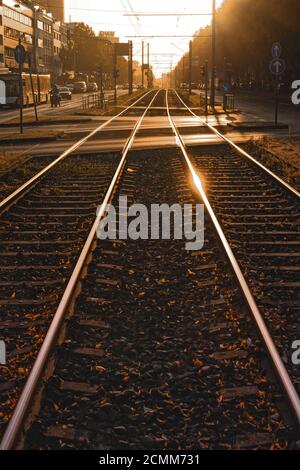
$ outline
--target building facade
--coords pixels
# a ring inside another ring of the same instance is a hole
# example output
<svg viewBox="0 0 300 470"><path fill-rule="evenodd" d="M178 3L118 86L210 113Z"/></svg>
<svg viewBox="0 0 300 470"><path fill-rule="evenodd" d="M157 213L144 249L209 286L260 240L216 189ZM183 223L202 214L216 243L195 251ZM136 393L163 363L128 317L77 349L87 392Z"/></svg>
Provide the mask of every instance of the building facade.
<svg viewBox="0 0 300 470"><path fill-rule="evenodd" d="M15 60L14 53L16 46L21 42L31 60L31 68L34 73L50 73L56 76L61 74L60 54L62 47L67 45L67 35L66 26L55 18L51 12L47 12L44 7L39 6L30 0L0 0L0 68L8 68L14 72L18 70L18 65ZM24 72L29 70L29 62L27 59L23 65Z"/></svg>
<svg viewBox="0 0 300 470"><path fill-rule="evenodd" d="M62 23L64 22L64 0L38 0L37 2L40 6L45 8L47 12L53 13L52 14L54 18Z"/></svg>
<svg viewBox="0 0 300 470"><path fill-rule="evenodd" d="M119 37L116 37L114 31L99 31L98 36L103 40L108 41L113 44L115 43L119 43Z"/></svg>
<svg viewBox="0 0 300 470"><path fill-rule="evenodd" d="M7 67L15 71L18 67L14 57L14 51L19 42L20 39L25 48L28 52L33 49L34 37L34 22L33 15L34 15L32 7L24 3L11 0L0 0L1 16L1 32L2 40L1 38L2 45L3 63L2 67ZM24 70L28 69L28 60L24 64Z"/></svg>
<svg viewBox="0 0 300 470"><path fill-rule="evenodd" d="M35 21L35 33L36 43L35 52L36 50L35 59L35 68L38 73L51 73L53 64L54 54L53 23L52 15L40 8L36 10Z"/></svg>

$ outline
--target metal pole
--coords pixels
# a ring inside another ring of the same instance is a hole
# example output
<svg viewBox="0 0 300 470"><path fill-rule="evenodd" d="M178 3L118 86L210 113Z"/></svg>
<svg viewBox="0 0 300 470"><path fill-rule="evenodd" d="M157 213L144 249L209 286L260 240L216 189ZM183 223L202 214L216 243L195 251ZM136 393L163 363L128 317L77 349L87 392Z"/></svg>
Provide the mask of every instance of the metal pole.
<svg viewBox="0 0 300 470"><path fill-rule="evenodd" d="M20 62L19 67L19 89L20 113L20 133L23 133L23 87L22 72L23 66Z"/></svg>
<svg viewBox="0 0 300 470"><path fill-rule="evenodd" d="M132 95L133 89L133 63L132 50L133 48L132 41L128 41L129 56L128 57L128 79L129 83L128 94L131 95Z"/></svg>
<svg viewBox="0 0 300 470"><path fill-rule="evenodd" d="M216 0L212 0L212 55L211 62L212 60L211 67L211 106L214 110L215 106L215 80L216 58Z"/></svg>
<svg viewBox="0 0 300 470"><path fill-rule="evenodd" d="M144 88L144 41L142 41L142 88Z"/></svg>
<svg viewBox="0 0 300 470"><path fill-rule="evenodd" d="M147 88L151 87L150 86L150 46L148 42L147 45L147 61L148 65L147 74Z"/></svg>
<svg viewBox="0 0 300 470"><path fill-rule="evenodd" d="M34 106L35 116L36 121L38 121L37 107L36 102L34 88L33 80L32 75L32 62L30 54L28 54L29 70L30 77L31 89L33 101Z"/></svg>
<svg viewBox="0 0 300 470"><path fill-rule="evenodd" d="M279 99L279 77L276 77L275 90L275 124L277 127L278 123L278 117Z"/></svg>
<svg viewBox="0 0 300 470"><path fill-rule="evenodd" d="M104 93L103 86L103 66L101 63L99 67L100 90L100 107L103 108Z"/></svg>
<svg viewBox="0 0 300 470"><path fill-rule="evenodd" d="M206 60L205 65L205 84L205 114L207 117L208 113L208 63Z"/></svg>
<svg viewBox="0 0 300 470"><path fill-rule="evenodd" d="M19 63L19 101L20 119L20 132L22 135L23 131L23 82L22 78L23 64L21 63ZM19 45L21 45L21 38L19 38Z"/></svg>
<svg viewBox="0 0 300 470"><path fill-rule="evenodd" d="M117 102L117 62L116 49L114 44L113 59L113 67L114 85L114 103L116 106Z"/></svg>
<svg viewBox="0 0 300 470"><path fill-rule="evenodd" d="M192 91L192 42L190 39L189 46L189 95L191 95Z"/></svg>

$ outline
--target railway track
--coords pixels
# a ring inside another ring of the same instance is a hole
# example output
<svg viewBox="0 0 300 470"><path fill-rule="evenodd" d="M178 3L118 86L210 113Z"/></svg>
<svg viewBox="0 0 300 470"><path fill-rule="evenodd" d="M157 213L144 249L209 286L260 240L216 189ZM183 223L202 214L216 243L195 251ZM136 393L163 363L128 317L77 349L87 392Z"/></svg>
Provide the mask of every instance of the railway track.
<svg viewBox="0 0 300 470"><path fill-rule="evenodd" d="M27 161L20 172L12 172L9 181L14 190L0 203L2 214L0 237L1 264L0 271L0 300L1 322L0 329L1 339L5 341L10 367L1 366L0 392L1 396L0 417L0 429L2 430L19 394L57 306L94 218L96 207L102 199L120 160L119 153L100 155L73 155L74 149L79 150L82 143L97 133L93 131L54 160L48 157ZM152 92L139 101L146 105L155 94ZM101 125L96 132L100 132L106 125ZM126 110L118 115L126 114ZM41 170L34 175L36 169ZM30 179L24 181L24 176ZM106 122L113 122L113 118Z"/></svg>
<svg viewBox="0 0 300 470"><path fill-rule="evenodd" d="M179 149L138 152L129 152L148 108L138 122L125 147L100 209L86 240L24 389L2 440L2 449L15 447L48 449L63 448L118 449L291 448L298 438L284 410L283 399L288 396L291 408L297 416L299 399L268 332L246 281L236 265L236 261L215 214L215 198L210 205L195 167L205 160L206 178L210 200L214 186L221 184L215 178L229 169L223 184L232 177L232 166L240 164L240 158L228 156L215 174L210 170L220 163L212 159L198 159L194 154L191 159L170 112L166 94L166 109ZM184 240L122 240L119 225L116 240L97 241L94 235L109 202L114 202L121 220L124 215L124 207L117 207L121 195L128 197L128 203L142 203L150 210L151 204L196 204L201 197L205 205L205 240L203 249L194 252L184 250ZM278 372L285 394L270 376L270 365ZM163 90L149 104L165 99ZM267 347L272 358L265 364ZM257 335L257 325L263 340Z"/></svg>
<svg viewBox="0 0 300 470"><path fill-rule="evenodd" d="M300 284L299 249L300 238L299 207L300 193L283 180L262 165L246 152L217 131L213 126L206 125L227 143L224 148L212 147L204 152L190 150L190 155L207 188L207 194L215 213L236 256L274 341L299 393L300 388L299 369L291 362L292 343L299 338L300 331L298 319L299 315ZM190 109L186 107L187 111L203 123ZM177 102L184 104L177 94Z"/></svg>
<svg viewBox="0 0 300 470"><path fill-rule="evenodd" d="M41 178L45 174L62 161L69 156L72 155L81 148L83 144L97 136L101 132L108 126L122 116L138 115L143 111L137 111L136 104L140 105L142 110L145 104L147 104L152 92L147 92L116 115L112 117L102 124L97 127L68 148L58 157L46 156L48 155L36 157L27 156L25 160L19 165L12 165L11 169L9 168L0 174L0 211L25 190ZM30 149L24 152L30 154ZM33 148L41 144L36 144Z"/></svg>

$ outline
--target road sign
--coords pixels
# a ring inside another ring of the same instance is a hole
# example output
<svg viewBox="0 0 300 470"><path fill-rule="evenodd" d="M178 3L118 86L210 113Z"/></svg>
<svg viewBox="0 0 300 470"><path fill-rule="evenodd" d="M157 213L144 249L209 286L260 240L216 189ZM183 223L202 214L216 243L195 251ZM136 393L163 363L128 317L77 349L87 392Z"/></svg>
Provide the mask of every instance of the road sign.
<svg viewBox="0 0 300 470"><path fill-rule="evenodd" d="M284 59L279 58L275 58L270 62L269 67L270 71L273 75L277 76L281 75L285 72L286 68L286 63Z"/></svg>
<svg viewBox="0 0 300 470"><path fill-rule="evenodd" d="M220 84L220 88L222 92L227 93L229 92L231 88L230 84L226 82L223 82Z"/></svg>
<svg viewBox="0 0 300 470"><path fill-rule="evenodd" d="M274 42L272 46L272 55L273 59L278 59L281 55L282 51L282 47L280 43L278 42Z"/></svg>
<svg viewBox="0 0 300 470"><path fill-rule="evenodd" d="M18 44L20 45L17 45L14 51L14 53L15 59L18 64L23 64L25 61L26 55L26 51L24 47L25 46Z"/></svg>
<svg viewBox="0 0 300 470"><path fill-rule="evenodd" d="M118 56L128 56L129 54L129 44L127 43L115 43L114 45L115 51L115 55Z"/></svg>

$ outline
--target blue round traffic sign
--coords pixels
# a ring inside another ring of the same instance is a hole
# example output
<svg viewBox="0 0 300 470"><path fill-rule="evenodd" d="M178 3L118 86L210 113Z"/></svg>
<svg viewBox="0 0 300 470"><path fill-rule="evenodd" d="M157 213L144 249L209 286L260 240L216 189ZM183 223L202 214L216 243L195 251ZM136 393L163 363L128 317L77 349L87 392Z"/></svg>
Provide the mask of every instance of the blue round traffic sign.
<svg viewBox="0 0 300 470"><path fill-rule="evenodd" d="M26 55L26 51L24 47L25 46L18 44L20 45L17 45L14 51L14 53L15 59L18 64L23 64L25 61Z"/></svg>
<svg viewBox="0 0 300 470"><path fill-rule="evenodd" d="M278 42L274 42L272 46L272 55L273 59L278 59L281 55L282 51L282 47L280 43Z"/></svg>
<svg viewBox="0 0 300 470"><path fill-rule="evenodd" d="M284 59L279 58L275 58L270 62L269 66L270 72L274 75L278 76L283 74L285 72L286 68L286 63Z"/></svg>
<svg viewBox="0 0 300 470"><path fill-rule="evenodd" d="M220 88L222 92L226 93L230 91L231 87L231 85L230 84L226 82L222 82L220 85Z"/></svg>

